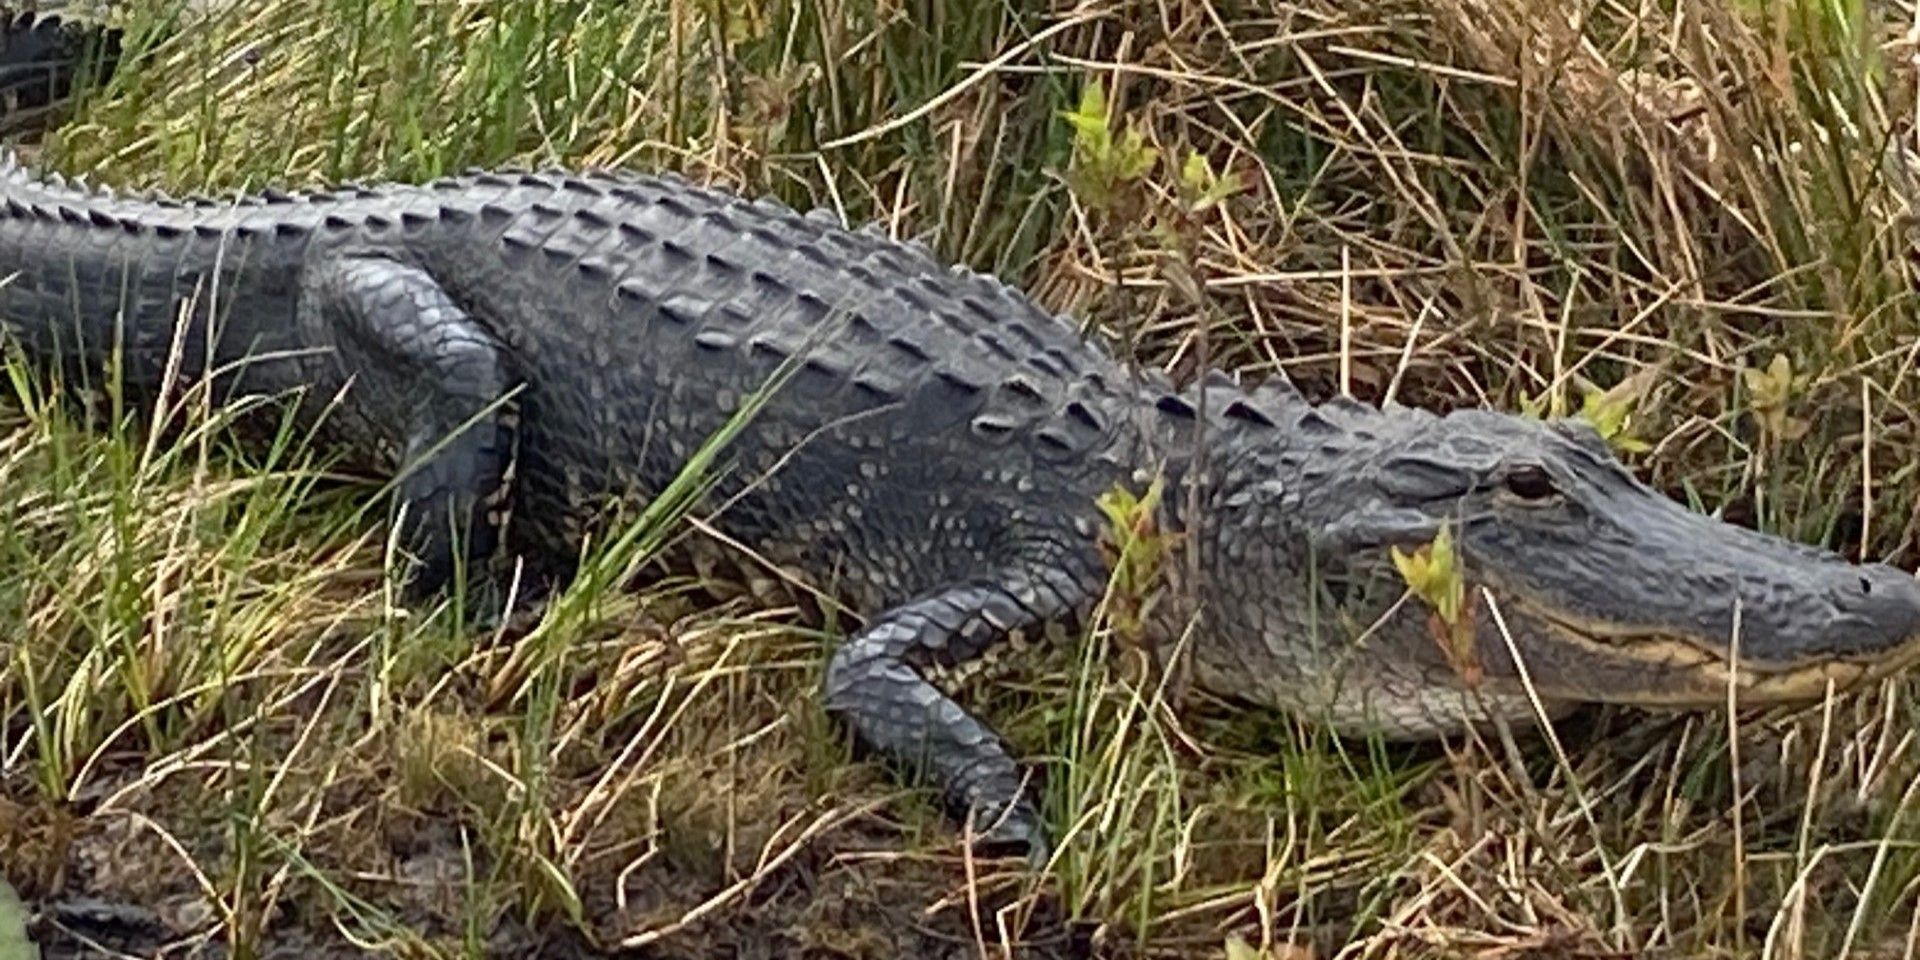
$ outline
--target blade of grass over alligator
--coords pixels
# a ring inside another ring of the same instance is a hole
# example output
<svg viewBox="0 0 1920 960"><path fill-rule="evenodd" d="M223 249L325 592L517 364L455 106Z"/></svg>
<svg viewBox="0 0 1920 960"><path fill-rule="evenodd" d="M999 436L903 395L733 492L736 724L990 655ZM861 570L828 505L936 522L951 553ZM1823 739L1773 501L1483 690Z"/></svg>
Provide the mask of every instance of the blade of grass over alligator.
<svg viewBox="0 0 1920 960"><path fill-rule="evenodd" d="M221 396L286 394L325 449L370 472L405 471L394 500L415 597L443 592L458 563L484 576L521 557L559 584L611 504L646 502L754 393L787 374L726 452L733 465L708 493L721 533L842 600L865 619L825 665L825 706L880 754L924 770L989 839L1047 849L1031 788L1000 737L926 678L934 669L973 660L1015 631L1086 618L1106 589L1100 495L1165 480L1153 520L1185 549L1146 628L1165 647L1186 636L1194 681L1225 696L1302 713L1344 732L1425 738L1501 715L1523 722L1536 714L1521 674L1549 711L1593 700L1671 709L1720 707L1732 688L1748 704L1802 701L1892 672L1920 655L1920 585L1910 575L1714 521L1639 483L1582 421L1308 402L1281 382L1246 389L1217 374L1190 388L1135 371L1003 282L935 261L923 248L674 179L617 172L479 172L427 182L204 200L137 199L32 174L8 158L0 183L0 321L28 361L101 372L119 343L129 395L154 400L170 364ZM1472 596L1487 596L1455 650L1444 650L1390 555L1432 541L1446 528ZM1477 685L1461 680L1460 654L1476 662Z"/></svg>

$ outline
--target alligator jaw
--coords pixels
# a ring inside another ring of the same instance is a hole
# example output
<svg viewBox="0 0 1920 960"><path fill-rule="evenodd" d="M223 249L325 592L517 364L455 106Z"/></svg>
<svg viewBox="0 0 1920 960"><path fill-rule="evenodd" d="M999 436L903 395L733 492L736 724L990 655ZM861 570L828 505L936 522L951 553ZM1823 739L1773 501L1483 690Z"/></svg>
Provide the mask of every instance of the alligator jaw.
<svg viewBox="0 0 1920 960"><path fill-rule="evenodd" d="M1549 642L1580 653L1591 660L1620 665L1636 664L1646 673L1662 676L1664 682L1643 687L1600 691L1578 688L1564 681L1552 683L1540 692L1553 699L1598 700L1655 709L1700 709L1725 705L1730 688L1740 706L1761 706L1816 702L1826 696L1884 678L1920 662L1920 633L1913 634L1897 644L1859 657L1835 656L1796 662L1774 662L1746 656L1728 657L1730 643L1667 633L1644 632L1596 623L1585 623L1524 603L1520 605L1528 619L1552 633Z"/></svg>

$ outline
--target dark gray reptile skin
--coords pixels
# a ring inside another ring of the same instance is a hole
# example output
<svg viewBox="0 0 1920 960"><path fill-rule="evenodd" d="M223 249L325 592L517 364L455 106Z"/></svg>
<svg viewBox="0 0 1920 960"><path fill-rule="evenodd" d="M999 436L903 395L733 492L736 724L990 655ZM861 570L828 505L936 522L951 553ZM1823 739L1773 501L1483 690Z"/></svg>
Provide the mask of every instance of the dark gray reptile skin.
<svg viewBox="0 0 1920 960"><path fill-rule="evenodd" d="M50 13L18 11L0 3L0 138L38 133L72 92L78 73L89 67L101 76L113 68L120 53L121 33L98 23Z"/></svg>

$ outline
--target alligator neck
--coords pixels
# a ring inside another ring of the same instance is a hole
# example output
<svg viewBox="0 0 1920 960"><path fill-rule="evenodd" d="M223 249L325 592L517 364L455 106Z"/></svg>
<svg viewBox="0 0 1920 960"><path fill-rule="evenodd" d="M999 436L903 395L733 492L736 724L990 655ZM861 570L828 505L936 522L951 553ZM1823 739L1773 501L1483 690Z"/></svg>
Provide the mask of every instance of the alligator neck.
<svg viewBox="0 0 1920 960"><path fill-rule="evenodd" d="M1212 504L1256 484L1282 484L1302 495L1335 482L1358 454L1395 428L1403 416L1419 416L1419 412L1405 409L1383 410L1344 396L1313 404L1290 384L1278 379L1247 388L1220 374L1212 374L1203 384L1178 391L1150 391L1148 399L1160 414L1157 444L1170 479L1190 496L1197 487L1201 504ZM1188 525L1183 515L1170 514L1168 519L1181 527Z"/></svg>

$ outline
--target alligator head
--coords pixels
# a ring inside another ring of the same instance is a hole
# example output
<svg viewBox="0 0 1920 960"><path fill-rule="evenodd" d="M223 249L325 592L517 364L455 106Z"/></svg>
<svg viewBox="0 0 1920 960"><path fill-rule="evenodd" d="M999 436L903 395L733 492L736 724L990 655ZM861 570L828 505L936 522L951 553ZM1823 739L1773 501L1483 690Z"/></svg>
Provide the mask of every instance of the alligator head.
<svg viewBox="0 0 1920 960"><path fill-rule="evenodd" d="M1437 415L1401 409L1360 418L1333 431L1317 413L1320 435L1285 428L1253 442L1224 474L1216 541L1257 529L1257 543L1238 539L1214 554L1207 585L1221 630L1259 643L1220 639L1194 647L1202 682L1290 706L1323 708L1334 726L1420 736L1493 712L1524 717L1536 701L1551 711L1587 701L1665 708L1723 707L1732 692L1742 706L1810 701L1920 661L1920 580L1889 565L1856 565L1833 553L1724 523L1689 509L1637 480L1583 420L1538 421L1480 410ZM1468 602L1455 627L1437 621L1428 605L1410 594L1390 555L1432 543L1445 526L1454 545ZM1321 675L1342 677L1337 686L1310 693Z"/></svg>

